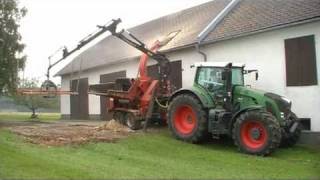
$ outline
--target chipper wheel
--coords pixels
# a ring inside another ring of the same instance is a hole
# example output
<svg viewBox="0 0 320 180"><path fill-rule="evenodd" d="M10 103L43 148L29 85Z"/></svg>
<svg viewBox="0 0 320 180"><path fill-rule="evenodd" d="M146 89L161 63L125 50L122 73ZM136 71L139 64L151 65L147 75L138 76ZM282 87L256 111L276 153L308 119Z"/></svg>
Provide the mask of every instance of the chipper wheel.
<svg viewBox="0 0 320 180"><path fill-rule="evenodd" d="M113 114L113 119L118 122L118 123L123 124L125 125L126 123L125 118L125 114L127 113L119 111L115 111Z"/></svg>
<svg viewBox="0 0 320 180"><path fill-rule="evenodd" d="M281 129L279 124L276 119L271 113L263 111L256 110L254 111L249 111L245 112L238 117L234 125L233 132L233 138L235 143L238 147L240 151L245 153L264 156L269 154L273 152L279 145L281 140Z"/></svg>
<svg viewBox="0 0 320 180"><path fill-rule="evenodd" d="M131 129L134 130L138 130L142 128L142 124L141 120L136 117L133 113L127 113L125 116L126 125Z"/></svg>
<svg viewBox="0 0 320 180"><path fill-rule="evenodd" d="M169 128L174 136L178 139L189 142L194 143L198 143L202 141L207 137L208 133L208 124L206 114L199 100L195 97L191 95L185 94L181 94L183 95L179 95L173 99L169 106L168 113L168 124Z"/></svg>
<svg viewBox="0 0 320 180"><path fill-rule="evenodd" d="M286 148L294 146L298 141L301 135L301 133L302 129L301 124L298 120L298 118L295 114L291 112L289 115L290 116L289 118L291 121L288 127L284 128L283 127L282 134L282 138L280 146ZM295 130L292 132L290 132L291 126L296 122L297 122L297 126Z"/></svg>

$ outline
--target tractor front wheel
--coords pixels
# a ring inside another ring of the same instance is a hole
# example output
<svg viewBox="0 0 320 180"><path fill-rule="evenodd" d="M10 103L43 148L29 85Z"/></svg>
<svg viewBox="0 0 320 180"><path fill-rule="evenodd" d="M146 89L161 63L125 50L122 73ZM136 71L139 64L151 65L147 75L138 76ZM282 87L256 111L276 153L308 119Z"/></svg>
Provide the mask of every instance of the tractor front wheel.
<svg viewBox="0 0 320 180"><path fill-rule="evenodd" d="M191 95L187 94L182 94L174 98L171 102L168 109L168 124L169 128L174 136L178 139L189 142L194 143L198 143L204 140L208 134L208 123L205 111L203 109L201 102L195 97Z"/></svg>
<svg viewBox="0 0 320 180"><path fill-rule="evenodd" d="M246 153L255 155L259 155L263 156L268 155L274 151L279 145L281 141L281 129L279 124L276 119L271 113L257 110L249 111L245 112L238 117L234 125L233 132L233 138L235 143L238 147L240 151Z"/></svg>
<svg viewBox="0 0 320 180"><path fill-rule="evenodd" d="M289 118L291 121L289 125L291 125L282 129L282 138L281 145L279 146L286 148L294 146L298 141L301 135L301 133L302 129L301 124L298 120L298 118L295 114L291 112L289 115ZM290 132L290 130L291 126L296 122L298 123L296 129L295 128L294 132Z"/></svg>

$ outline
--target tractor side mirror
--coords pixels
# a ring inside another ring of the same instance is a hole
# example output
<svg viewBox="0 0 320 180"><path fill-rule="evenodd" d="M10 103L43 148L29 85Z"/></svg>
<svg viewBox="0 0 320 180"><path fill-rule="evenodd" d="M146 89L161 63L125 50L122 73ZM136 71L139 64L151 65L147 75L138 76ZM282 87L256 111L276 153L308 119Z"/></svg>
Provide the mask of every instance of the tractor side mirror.
<svg viewBox="0 0 320 180"><path fill-rule="evenodd" d="M258 70L244 70L243 73L245 74L249 74L255 72L255 76L256 82L259 78L259 75Z"/></svg>

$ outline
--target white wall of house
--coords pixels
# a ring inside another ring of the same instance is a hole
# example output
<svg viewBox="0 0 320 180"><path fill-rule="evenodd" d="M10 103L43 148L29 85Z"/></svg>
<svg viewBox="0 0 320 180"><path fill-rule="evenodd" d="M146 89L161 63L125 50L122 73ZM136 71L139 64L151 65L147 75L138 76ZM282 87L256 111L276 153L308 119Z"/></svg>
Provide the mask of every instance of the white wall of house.
<svg viewBox="0 0 320 180"><path fill-rule="evenodd" d="M252 87L276 93L287 97L293 101L293 110L300 118L311 118L311 131L320 131L320 113L317 112L320 110L320 86L286 87L285 51L284 44L284 39L299 37L309 35L315 35L315 40L318 76L318 83L320 80L320 21L282 29L234 39L220 42L205 46L201 49L208 55L208 61L217 61L240 62L245 63L248 69L259 69L259 80L255 81L254 75L249 75L246 79L246 83L252 85ZM183 70L182 79L183 87L191 86L194 78L195 70L189 67L195 62L203 60L201 55L196 52L194 48L188 49L169 53L168 56L172 61L178 60L182 60L182 66ZM127 70L127 77L135 77L137 73L138 60L128 62L94 69L82 73L81 77L89 77L89 84L94 84L99 83L99 79L101 74L111 73L123 70ZM100 114L100 101L98 96L89 95L89 114ZM61 110L62 114L70 114L70 98L64 95L61 99ZM62 88L69 88L69 78L65 76L62 79Z"/></svg>

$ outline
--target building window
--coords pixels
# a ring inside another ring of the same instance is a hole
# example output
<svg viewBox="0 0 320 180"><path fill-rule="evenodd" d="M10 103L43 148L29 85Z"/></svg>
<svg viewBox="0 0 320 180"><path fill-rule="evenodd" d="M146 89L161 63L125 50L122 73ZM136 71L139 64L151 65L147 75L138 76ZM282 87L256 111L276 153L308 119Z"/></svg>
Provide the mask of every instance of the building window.
<svg viewBox="0 0 320 180"><path fill-rule="evenodd" d="M315 47L314 34L309 36L299 37L298 38L286 39L285 42L286 67L286 76L287 86L302 86L317 85L317 73L316 58Z"/></svg>

